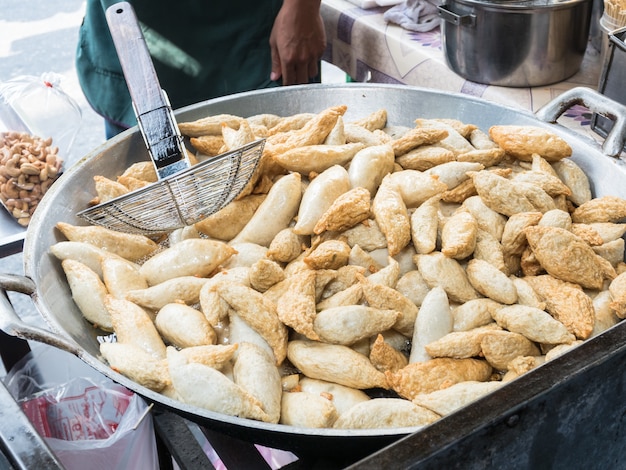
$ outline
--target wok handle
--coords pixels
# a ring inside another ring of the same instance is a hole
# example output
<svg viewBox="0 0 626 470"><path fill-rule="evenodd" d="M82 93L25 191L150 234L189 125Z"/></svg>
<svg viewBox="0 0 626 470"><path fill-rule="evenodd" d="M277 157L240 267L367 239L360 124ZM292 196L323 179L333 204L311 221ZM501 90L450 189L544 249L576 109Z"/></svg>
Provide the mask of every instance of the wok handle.
<svg viewBox="0 0 626 470"><path fill-rule="evenodd" d="M0 274L0 329L9 335L26 340L31 340L50 345L80 357L80 347L74 342L50 331L31 325L22 321L16 313L6 293L6 290L31 295L37 290L33 281L29 277L7 274Z"/></svg>
<svg viewBox="0 0 626 470"><path fill-rule="evenodd" d="M563 93L553 100L541 108L535 113L536 117L546 122L550 122L555 123L558 118L568 109L577 104L583 105L593 112L604 116L614 121L614 125L607 135L602 147L604 153L609 156L614 157L618 157L622 152L626 138L626 106L619 103L590 88L584 87L575 87Z"/></svg>

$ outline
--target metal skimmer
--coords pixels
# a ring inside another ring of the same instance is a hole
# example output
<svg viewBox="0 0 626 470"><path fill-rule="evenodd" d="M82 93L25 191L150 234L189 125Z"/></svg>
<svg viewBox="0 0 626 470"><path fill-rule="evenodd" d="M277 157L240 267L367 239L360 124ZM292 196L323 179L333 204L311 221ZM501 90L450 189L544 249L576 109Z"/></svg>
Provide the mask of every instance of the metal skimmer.
<svg viewBox="0 0 626 470"><path fill-rule="evenodd" d="M156 234L170 231L197 222L218 211L234 200L246 186L256 169L264 147L264 139L253 142L242 147L191 166L179 130L166 94L161 88L141 30L132 7L125 1L110 6L106 12L107 19L132 100L139 128L157 172L158 182L80 212L76 214L92 223L123 232L147 234Z"/></svg>

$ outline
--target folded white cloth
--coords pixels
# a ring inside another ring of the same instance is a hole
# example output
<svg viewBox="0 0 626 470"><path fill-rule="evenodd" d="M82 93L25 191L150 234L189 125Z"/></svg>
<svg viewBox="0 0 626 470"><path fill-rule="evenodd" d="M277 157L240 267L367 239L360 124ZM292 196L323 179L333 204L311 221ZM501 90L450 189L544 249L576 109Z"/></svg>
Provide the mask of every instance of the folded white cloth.
<svg viewBox="0 0 626 470"><path fill-rule="evenodd" d="M384 19L388 22L396 24L410 31L423 32L429 31L440 25L440 19L437 12L437 6L441 3L436 0L404 0L403 2L391 8L385 12Z"/></svg>

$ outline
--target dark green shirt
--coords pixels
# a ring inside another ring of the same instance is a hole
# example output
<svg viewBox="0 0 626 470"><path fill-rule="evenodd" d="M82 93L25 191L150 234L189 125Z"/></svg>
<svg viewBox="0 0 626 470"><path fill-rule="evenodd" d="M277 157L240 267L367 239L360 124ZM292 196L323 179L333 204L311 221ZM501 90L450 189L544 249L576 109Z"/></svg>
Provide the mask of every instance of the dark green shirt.
<svg viewBox="0 0 626 470"><path fill-rule="evenodd" d="M279 85L270 81L271 61L269 38L275 17L281 5L282 0L179 0L175 2L156 0L131 0L143 31L161 86L166 91L174 109L209 99L234 93ZM105 18L105 9L116 2L112 0L87 0L86 15L80 29L76 62L79 81L87 100L97 113L114 122L131 126L136 122L126 85Z"/></svg>

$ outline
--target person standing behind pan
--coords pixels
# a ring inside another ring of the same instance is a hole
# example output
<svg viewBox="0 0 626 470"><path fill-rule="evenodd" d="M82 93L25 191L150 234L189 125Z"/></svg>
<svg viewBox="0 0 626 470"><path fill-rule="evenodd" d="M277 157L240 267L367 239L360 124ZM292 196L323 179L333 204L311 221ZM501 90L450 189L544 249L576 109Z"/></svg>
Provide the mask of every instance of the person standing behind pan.
<svg viewBox="0 0 626 470"><path fill-rule="evenodd" d="M160 84L166 90L173 109L221 96L274 86L300 84L319 81L319 63L327 42L320 12L320 0L179 0L175 2L160 0L131 0L146 40ZM87 100L93 109L105 119L105 129L107 139L136 124L130 97L105 17L106 8L118 2L114 0L87 0L86 11L79 33L76 57L76 65L80 85Z"/></svg>

